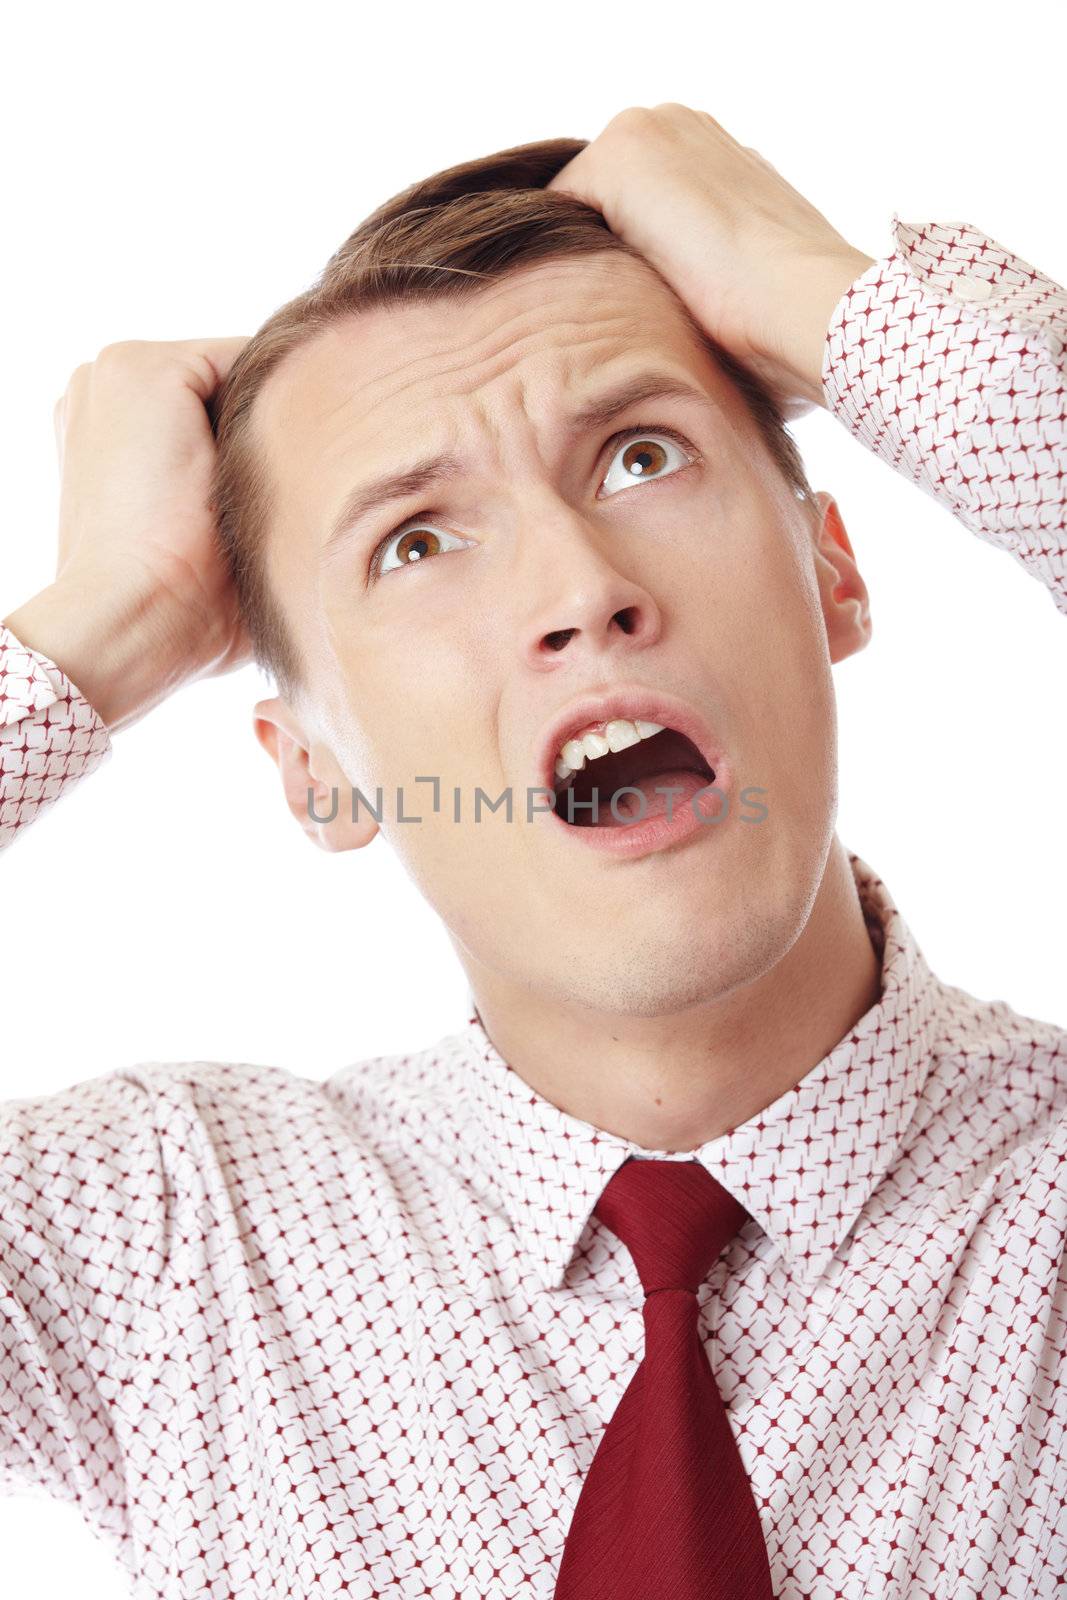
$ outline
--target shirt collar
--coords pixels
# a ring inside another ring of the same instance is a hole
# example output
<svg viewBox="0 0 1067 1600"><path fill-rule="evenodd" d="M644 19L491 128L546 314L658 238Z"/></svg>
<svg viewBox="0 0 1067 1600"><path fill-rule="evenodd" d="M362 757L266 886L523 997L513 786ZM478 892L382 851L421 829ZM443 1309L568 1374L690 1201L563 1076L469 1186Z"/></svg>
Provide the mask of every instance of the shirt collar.
<svg viewBox="0 0 1067 1600"><path fill-rule="evenodd" d="M921 1095L930 1066L929 1031L939 985L880 877L852 851L847 852L872 942L882 958L882 995L837 1045L793 1087L745 1123L688 1153L655 1152L565 1113L530 1087L504 1060L487 1035L468 989L468 1024L459 1036L463 1066L462 1093L482 1174L519 1239L521 1249L547 1290L560 1288L600 1193L619 1166L631 1156L697 1160L746 1207L795 1277L807 1284L822 1274L892 1162Z"/></svg>

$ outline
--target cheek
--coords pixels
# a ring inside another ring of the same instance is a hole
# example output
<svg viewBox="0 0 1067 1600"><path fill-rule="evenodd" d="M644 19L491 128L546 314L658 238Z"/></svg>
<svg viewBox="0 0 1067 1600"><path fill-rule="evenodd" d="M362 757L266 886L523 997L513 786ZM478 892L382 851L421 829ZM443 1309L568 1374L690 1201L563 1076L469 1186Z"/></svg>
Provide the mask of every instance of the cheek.
<svg viewBox="0 0 1067 1600"><path fill-rule="evenodd" d="M764 659L779 657L798 666L819 653L820 615L812 575L788 530L758 498L755 502L738 502L728 515L712 515L705 530L699 530L691 546L692 560L674 563L666 580L672 600L681 613L697 619L698 630L713 643L717 638L734 653L757 653Z"/></svg>
<svg viewBox="0 0 1067 1600"><path fill-rule="evenodd" d="M803 549L777 521L754 512L742 523L738 518L716 543L714 560L699 562L685 606L696 620L701 651L713 681L722 685L723 698L738 729L752 783L774 781L796 797L823 789L832 778L836 744L836 714L831 667L823 617L810 569L805 566Z"/></svg>
<svg viewBox="0 0 1067 1600"><path fill-rule="evenodd" d="M450 554L439 557L441 571L426 574L391 572L379 581L390 586L388 605L371 600L349 612L335 605L326 619L340 717L347 731L345 746L364 780L382 786L388 817L390 791L404 785L404 813L424 815L427 821L418 827L392 824L404 853L423 850L422 840L439 831L441 815L452 818L452 788L460 785L464 797L479 783L494 797L503 785L497 739L504 666L515 635L497 634L493 620L502 610L479 596L475 604L459 582L463 556ZM434 783L436 778L440 811L433 815Z"/></svg>
<svg viewBox="0 0 1067 1600"><path fill-rule="evenodd" d="M487 691L486 674L473 678L469 666L437 653L429 662L422 654L378 653L372 663L346 682L351 723L358 722L360 730L349 747L362 753L360 763L370 782L383 789L384 816L382 830L408 862L435 860L455 847L479 784L493 798L503 786L493 724L484 700ZM455 822L456 791L460 791L460 822ZM418 823L401 822L400 816L422 818Z"/></svg>

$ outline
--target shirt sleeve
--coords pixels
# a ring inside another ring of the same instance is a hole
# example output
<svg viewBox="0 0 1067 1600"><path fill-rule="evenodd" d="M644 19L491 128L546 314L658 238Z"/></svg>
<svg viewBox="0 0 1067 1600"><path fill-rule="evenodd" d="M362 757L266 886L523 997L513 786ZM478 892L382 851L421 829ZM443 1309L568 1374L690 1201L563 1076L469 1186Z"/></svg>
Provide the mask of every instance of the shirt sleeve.
<svg viewBox="0 0 1067 1600"><path fill-rule="evenodd" d="M1062 287L968 223L907 224L892 216L895 249L856 280L834 310L825 341L822 380L827 406L857 439L951 511L973 534L1007 551L1048 588L1058 610L1067 615L1067 297Z"/></svg>
<svg viewBox="0 0 1067 1600"><path fill-rule="evenodd" d="M46 656L21 644L12 631L0 622L0 850L6 846L80 778L95 770L113 751L109 727L60 668Z"/></svg>
<svg viewBox="0 0 1067 1600"><path fill-rule="evenodd" d="M161 1325L157 1310L168 1233L165 1170L153 1095L132 1068L91 1079L51 1095L0 1103L0 1493L42 1495L76 1504L85 1521L128 1567L133 1546L132 1505L136 1504L137 1475L147 1472L159 1435L143 1425L160 1375Z"/></svg>

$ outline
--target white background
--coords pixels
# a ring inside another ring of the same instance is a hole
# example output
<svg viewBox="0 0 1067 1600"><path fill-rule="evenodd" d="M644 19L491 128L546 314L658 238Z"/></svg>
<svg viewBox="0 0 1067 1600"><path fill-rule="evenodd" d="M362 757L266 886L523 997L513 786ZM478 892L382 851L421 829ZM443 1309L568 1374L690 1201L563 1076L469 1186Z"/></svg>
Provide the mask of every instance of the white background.
<svg viewBox="0 0 1067 1600"><path fill-rule="evenodd" d="M113 340L252 333L271 311L305 287L366 212L412 181L455 162L545 136L593 137L624 105L679 101L707 110L743 143L755 146L856 245L875 257L890 249L890 218L971 222L1062 283L1067 280L1062 73L1067 27L1053 4L739 6L542 3L532 6L241 6L22 8L6 26L7 71L1 103L7 248L2 252L4 504L0 532L0 618L52 579L58 490L51 411L72 370ZM0 861L0 1098L42 1093L138 1060L200 1058L277 1063L318 1078L360 1057L427 1044L463 1022L466 982L445 935L379 837L368 850L334 857L313 849L289 816L274 766L252 736L251 706L273 686L252 668L192 687L116 738L111 760L38 822ZM1040 584L857 445L834 418L819 413L795 424L813 484L835 493L872 596L874 637L867 651L837 667L841 748L840 837L880 872L933 967L946 980L1040 1018L1067 1023L1067 833L1065 829L1067 625ZM5 1594L95 1600L128 1592L120 1567L68 1506L23 1497L0 1505Z"/></svg>

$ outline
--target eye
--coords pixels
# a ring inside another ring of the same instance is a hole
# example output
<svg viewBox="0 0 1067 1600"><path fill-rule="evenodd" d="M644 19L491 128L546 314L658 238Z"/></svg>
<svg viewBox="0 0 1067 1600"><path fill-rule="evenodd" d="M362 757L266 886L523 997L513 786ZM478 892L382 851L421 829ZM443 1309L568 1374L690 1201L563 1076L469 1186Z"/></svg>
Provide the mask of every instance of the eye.
<svg viewBox="0 0 1067 1600"><path fill-rule="evenodd" d="M373 577L399 566L410 565L428 559L444 550L462 547L472 542L454 535L433 530L420 525L408 525L392 534L379 546L372 559L371 568ZM395 558L390 559L390 549L395 543ZM444 544L445 540L454 541L450 544Z"/></svg>
<svg viewBox="0 0 1067 1600"><path fill-rule="evenodd" d="M617 449L610 468L602 484L609 495L630 486L637 481L666 476L672 471L690 464L695 459L682 447L681 438L670 431L659 430L630 429Z"/></svg>
<svg viewBox="0 0 1067 1600"><path fill-rule="evenodd" d="M651 428L641 425L626 430L608 443L616 445L615 455L602 485L609 495L646 479L664 477L701 459L675 430L663 427ZM465 547L475 542L425 527L425 521L433 520L433 514L424 512L411 522L396 530L379 544L371 558L370 575L372 579L390 570L422 561L446 551ZM610 484L617 460L620 464L617 481ZM395 554L390 557L390 550L395 544Z"/></svg>

